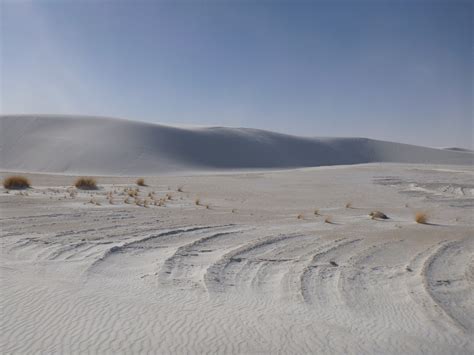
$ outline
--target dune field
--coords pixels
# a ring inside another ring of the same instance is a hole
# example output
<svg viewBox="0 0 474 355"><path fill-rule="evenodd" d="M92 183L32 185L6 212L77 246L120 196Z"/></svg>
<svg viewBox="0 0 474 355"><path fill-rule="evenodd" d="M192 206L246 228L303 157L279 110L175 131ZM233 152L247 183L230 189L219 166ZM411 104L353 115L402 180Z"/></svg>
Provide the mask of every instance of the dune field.
<svg viewBox="0 0 474 355"><path fill-rule="evenodd" d="M427 148L356 138L302 138L255 130L220 128L177 128L111 119L1 116L0 178L17 173L30 179L31 188L23 190L0 189L1 271L1 352L7 354L46 353L50 354L105 353L240 353L461 354L474 353L474 153ZM94 175L98 189L80 191L73 183L81 175ZM383 212L389 219L370 218L373 211ZM426 223L415 222L417 212L427 215ZM138 177L144 177L145 187L135 184Z"/></svg>

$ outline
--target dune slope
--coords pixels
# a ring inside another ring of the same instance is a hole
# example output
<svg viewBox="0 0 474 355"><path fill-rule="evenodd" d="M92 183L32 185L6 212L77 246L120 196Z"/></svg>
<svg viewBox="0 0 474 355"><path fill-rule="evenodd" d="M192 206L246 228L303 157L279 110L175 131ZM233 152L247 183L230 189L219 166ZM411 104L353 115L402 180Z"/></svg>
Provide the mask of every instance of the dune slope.
<svg viewBox="0 0 474 355"><path fill-rule="evenodd" d="M111 175L162 174L183 171L266 168L284 168L383 162L453 164L473 164L474 153L443 150L361 138L306 138L253 129L216 127L202 128L181 128L119 119L75 116L47 116L5 115L0 117L0 170L63 173Z"/></svg>

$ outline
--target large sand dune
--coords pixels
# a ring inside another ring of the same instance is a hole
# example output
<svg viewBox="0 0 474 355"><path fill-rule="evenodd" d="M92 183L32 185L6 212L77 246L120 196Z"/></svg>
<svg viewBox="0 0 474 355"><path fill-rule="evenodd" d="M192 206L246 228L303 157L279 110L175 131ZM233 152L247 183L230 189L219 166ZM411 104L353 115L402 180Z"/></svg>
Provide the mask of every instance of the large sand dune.
<svg viewBox="0 0 474 355"><path fill-rule="evenodd" d="M474 154L467 152L443 150L361 138L306 138L253 129L213 127L205 128L180 128L162 125L107 118L68 116L8 116L1 116L0 127L0 169L5 170L81 174L115 175L162 174L184 171L235 169L285 168L382 162L450 164L473 164Z"/></svg>

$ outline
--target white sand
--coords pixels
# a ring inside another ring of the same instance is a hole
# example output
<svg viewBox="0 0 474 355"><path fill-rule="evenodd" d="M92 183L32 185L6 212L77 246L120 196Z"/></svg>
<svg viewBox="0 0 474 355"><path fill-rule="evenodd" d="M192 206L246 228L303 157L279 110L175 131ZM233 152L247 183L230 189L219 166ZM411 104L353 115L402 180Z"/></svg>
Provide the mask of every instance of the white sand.
<svg viewBox="0 0 474 355"><path fill-rule="evenodd" d="M474 173L472 153L428 148L357 138L303 138L256 130L220 128L185 129L113 119L57 117L2 116L0 120L0 170L47 172L55 174L27 174L34 187L23 192L0 189L1 267L1 353L15 354L34 353L61 354L92 353L240 353L469 354L474 352ZM99 191L78 191L72 187L75 174L99 174ZM126 198L125 188L135 188L133 175L162 175L146 178L147 187L141 187L137 200L143 207ZM242 172L246 169L305 167L316 165L335 166L275 171ZM412 220L416 211L428 212L431 224L419 225ZM383 221L371 220L367 214L378 209L391 218ZM154 204L168 193L173 196L162 207Z"/></svg>
<svg viewBox="0 0 474 355"><path fill-rule="evenodd" d="M123 187L134 187L133 178L99 177L100 190L69 195L74 177L57 175L28 175L35 186L26 193L0 191L2 247L1 268L1 353L225 353L330 353L385 354L416 353L441 354L474 352L474 240L473 236L474 168L467 166L369 164L365 165L253 173L147 178L148 187L140 188L140 200L153 190L157 198L171 192L173 197L164 207L152 206L146 208L124 203ZM432 225L420 225L413 222L414 211L428 211ZM370 220L368 213L375 209L383 211L391 218L385 221ZM113 206L105 199L108 191L113 191ZM210 209L194 204L197 197ZM332 216L333 224L324 223L326 216ZM91 196L101 206L90 204ZM182 184L184 193L175 191ZM344 207L352 200L352 208ZM321 216L313 214L317 207Z"/></svg>
<svg viewBox="0 0 474 355"><path fill-rule="evenodd" d="M306 167L381 162L449 164L474 164L474 153L430 148L359 138L305 138L252 129L225 128L221 127L207 128L180 128L118 119L68 116L0 116L0 169L4 171L26 171L79 174L120 175L166 174L187 171L210 171L234 169Z"/></svg>

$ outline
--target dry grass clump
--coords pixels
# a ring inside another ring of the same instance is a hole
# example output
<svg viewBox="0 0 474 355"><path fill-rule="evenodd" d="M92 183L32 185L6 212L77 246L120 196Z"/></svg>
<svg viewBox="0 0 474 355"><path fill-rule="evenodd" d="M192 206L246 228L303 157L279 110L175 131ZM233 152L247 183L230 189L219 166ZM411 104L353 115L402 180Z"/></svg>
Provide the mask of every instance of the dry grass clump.
<svg viewBox="0 0 474 355"><path fill-rule="evenodd" d="M315 209L314 211L314 215L319 216L320 215L319 210L320 209Z"/></svg>
<svg viewBox="0 0 474 355"><path fill-rule="evenodd" d="M426 213L422 212L417 212L415 215L415 219L416 223L422 224L426 224L428 221L428 215Z"/></svg>
<svg viewBox="0 0 474 355"><path fill-rule="evenodd" d="M30 181L26 178L22 176L8 176L10 177L6 177L3 181L3 185L5 189L25 189L30 187L31 186Z"/></svg>
<svg viewBox="0 0 474 355"><path fill-rule="evenodd" d="M101 206L101 205L93 196L89 201L89 203L94 205Z"/></svg>
<svg viewBox="0 0 474 355"><path fill-rule="evenodd" d="M136 180L136 184L140 186L147 186L145 183L145 182L144 178L139 178Z"/></svg>
<svg viewBox="0 0 474 355"><path fill-rule="evenodd" d="M304 215L303 214L299 214L297 217L297 219L302 220L304 219Z"/></svg>
<svg viewBox="0 0 474 355"><path fill-rule="evenodd" d="M183 186L179 186L177 189L178 192L185 192L183 190Z"/></svg>
<svg viewBox="0 0 474 355"><path fill-rule="evenodd" d="M352 208L352 202L348 202L345 206L345 208Z"/></svg>
<svg viewBox="0 0 474 355"><path fill-rule="evenodd" d="M198 197L195 201L195 205L200 206L201 204L201 202L199 198Z"/></svg>
<svg viewBox="0 0 474 355"><path fill-rule="evenodd" d="M80 177L75 181L74 186L79 189L86 190L96 190L97 188L97 183L95 179L90 177Z"/></svg>
<svg viewBox="0 0 474 355"><path fill-rule="evenodd" d="M324 221L324 222L329 224L333 224L332 218L331 216L327 216Z"/></svg>
<svg viewBox="0 0 474 355"><path fill-rule="evenodd" d="M138 187L137 189L131 189L127 190L127 192L128 196L133 197L137 197L139 192L139 191Z"/></svg>
<svg viewBox="0 0 474 355"><path fill-rule="evenodd" d="M368 215L372 218L370 219L389 219L389 217L382 212L380 211L373 211Z"/></svg>

